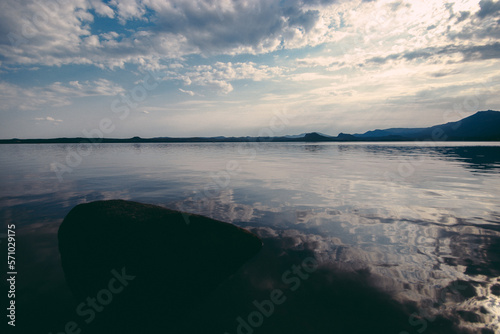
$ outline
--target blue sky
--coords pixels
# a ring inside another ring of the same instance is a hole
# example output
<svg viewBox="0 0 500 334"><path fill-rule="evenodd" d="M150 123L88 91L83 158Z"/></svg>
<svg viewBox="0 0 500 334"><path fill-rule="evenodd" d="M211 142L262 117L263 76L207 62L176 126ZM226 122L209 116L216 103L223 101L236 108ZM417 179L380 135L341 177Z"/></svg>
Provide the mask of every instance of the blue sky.
<svg viewBox="0 0 500 334"><path fill-rule="evenodd" d="M458 120L479 110L500 109L500 2L491 0L436 1L372 0L345 1L339 0L160 0L51 0L3 0L0 5L0 138L39 138L83 136L83 132L98 129L103 119L114 124L105 136L119 138L169 136L257 135L270 130L277 135L317 131L329 134L364 132L375 128L428 126Z"/></svg>

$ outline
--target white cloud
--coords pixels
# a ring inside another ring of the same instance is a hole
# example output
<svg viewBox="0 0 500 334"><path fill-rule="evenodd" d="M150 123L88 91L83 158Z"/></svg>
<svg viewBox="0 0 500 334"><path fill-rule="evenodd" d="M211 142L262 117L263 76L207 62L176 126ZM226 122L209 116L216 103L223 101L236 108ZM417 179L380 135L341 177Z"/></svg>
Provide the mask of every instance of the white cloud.
<svg viewBox="0 0 500 334"><path fill-rule="evenodd" d="M131 0L112 0L109 4L117 8L118 16L123 25L128 20L136 19L140 19L145 13L145 7L143 1Z"/></svg>
<svg viewBox="0 0 500 334"><path fill-rule="evenodd" d="M239 109L238 120L256 119L260 122L275 108L284 105L301 113L299 126L329 122L352 126L347 120L348 115L360 115L363 109L375 115L379 109L383 115L409 115L421 106L432 112L470 96L469 88L486 78L500 76L500 36L498 3L487 0L430 1L426 0L337 0L247 0L243 1L229 0L74 0L51 2L43 0L3 0L0 5L0 73L12 76L17 71L29 73L32 79L38 73L26 71L37 67L43 73L50 66L64 74L64 79L41 86L34 80L20 84L5 78L0 83L0 110L30 110L71 105L79 98L91 96L113 96L125 92L120 84L92 77L93 73L114 71L110 77L143 83L144 71L150 71L171 82L163 83L144 106L149 112L168 103L176 107L167 113L169 118L179 108L192 121L191 113L200 112L200 123L211 117L210 124L227 124L227 115L201 117L206 110L226 109L228 114ZM493 103L486 108L497 108L499 99L490 94L480 101ZM183 98L179 92L192 96L214 95L203 101ZM88 67L64 66L67 64L93 65L99 68L80 76ZM98 22L102 18L115 20L107 27ZM142 117L145 125L153 117ZM79 110L90 108L81 103ZM154 112L155 119L162 113Z"/></svg>
<svg viewBox="0 0 500 334"><path fill-rule="evenodd" d="M45 116L47 117L38 117L34 118L35 121L39 121L53 123L51 124L57 125L62 122L64 121L60 119L56 119L50 116Z"/></svg>
<svg viewBox="0 0 500 334"><path fill-rule="evenodd" d="M257 65L251 62L242 63L222 62L217 62L213 65L203 65L195 66L191 68L174 78L182 80L185 85L198 85L212 88L222 94L227 94L234 90L231 81L244 80L260 81L278 77L282 75L284 70L278 67L272 67L265 65Z"/></svg>
<svg viewBox="0 0 500 334"><path fill-rule="evenodd" d="M47 91L51 91L56 93L70 97L102 96L115 96L126 91L120 86L108 80L104 79L97 79L99 80L81 82L77 81L72 81L67 85L60 82L56 82L46 88Z"/></svg>
<svg viewBox="0 0 500 334"><path fill-rule="evenodd" d="M96 12L98 14L102 16L105 16L109 18L113 18L115 17L115 13L113 9L104 3L100 0L89 0L89 1Z"/></svg>
<svg viewBox="0 0 500 334"><path fill-rule="evenodd" d="M450 44L450 37L461 45L470 45L472 35L477 43L491 43L499 38L495 26L498 13L480 4L478 0L463 0L448 4L443 1L416 0L395 2L391 0L365 1L309 1L305 3L298 0L281 1L275 0L220 1L200 0L114 0L107 3L97 0L71 0L61 5L57 2L48 3L31 1L4 0L0 16L0 54L5 58L4 63L35 65L92 64L105 68L123 67L129 62L150 70L160 70L166 66L163 62L184 57L191 54L211 55L259 54L284 49L293 49L330 43L340 54L298 59L299 65L320 66L344 62L355 65L374 57L383 57L389 54L414 51L429 47L439 48ZM111 31L93 35L91 27L95 19L91 13L92 8L99 17L118 18L125 28L130 21L144 22L145 26L125 35Z"/></svg>
<svg viewBox="0 0 500 334"><path fill-rule="evenodd" d="M188 90L186 90L179 88L179 92L180 91L191 96L193 96L196 94L192 91Z"/></svg>
<svg viewBox="0 0 500 334"><path fill-rule="evenodd" d="M329 66L337 61L337 58L332 56L320 56L316 57L299 58L296 61L299 67L309 67L322 66L324 67Z"/></svg>
<svg viewBox="0 0 500 334"><path fill-rule="evenodd" d="M331 80L333 76L330 76L322 74L310 72L311 73L304 73L296 74L291 76L291 80L296 81L307 81L326 80Z"/></svg>
<svg viewBox="0 0 500 334"><path fill-rule="evenodd" d="M102 33L99 35L103 40L110 41L115 39L119 37L120 35L117 33L113 31L109 31L111 32Z"/></svg>
<svg viewBox="0 0 500 334"><path fill-rule="evenodd" d="M83 39L83 43L85 44L86 48L92 49L93 48L97 48L101 47L100 40L99 42L99 38L97 35L93 35Z"/></svg>
<svg viewBox="0 0 500 334"><path fill-rule="evenodd" d="M9 63L56 65L69 64L93 64L105 67L123 67L125 63L138 63L139 59L149 60L153 58L172 59L191 54L219 54L264 53L283 48L295 48L306 45L316 45L324 41L325 28L328 24L316 9L301 8L294 0L289 4L280 4L276 1L252 0L241 2L234 1L180 0L163 1L151 0L114 0L106 4L97 0L76 0L65 2L64 6L55 2L49 6L30 0L20 3L15 0L6 0L0 15L0 33L13 33L17 42L14 46L6 39L0 42L0 52ZM100 16L115 17L124 25L133 20L154 23L118 40L114 32L92 35L91 29L94 19L91 8Z"/></svg>
<svg viewBox="0 0 500 334"><path fill-rule="evenodd" d="M27 88L5 82L0 82L0 100L3 101L0 109L7 110L11 109L24 110L35 110L45 106L54 107L58 107L71 105L74 98L94 96L115 96L125 91L122 87L105 79L100 79L93 81L86 81L82 82L76 81L72 81L67 84L56 82L50 85L44 87L38 86Z"/></svg>

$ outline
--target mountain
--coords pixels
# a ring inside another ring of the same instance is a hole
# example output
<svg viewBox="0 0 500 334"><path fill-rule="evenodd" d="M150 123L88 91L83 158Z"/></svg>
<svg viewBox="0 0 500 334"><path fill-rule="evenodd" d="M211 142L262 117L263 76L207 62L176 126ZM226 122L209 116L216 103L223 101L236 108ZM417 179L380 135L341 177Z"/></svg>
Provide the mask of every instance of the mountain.
<svg viewBox="0 0 500 334"><path fill-rule="evenodd" d="M330 140L335 137L327 137L316 132L312 132L314 133L308 133L303 137L303 141L310 141L314 142L319 141L325 141Z"/></svg>
<svg viewBox="0 0 500 334"><path fill-rule="evenodd" d="M491 110L486 111L480 111L473 115L456 122L452 122L431 127L425 130L419 134L419 138L423 138L439 136L441 132L445 140L500 140L500 112Z"/></svg>
<svg viewBox="0 0 500 334"><path fill-rule="evenodd" d="M197 137L181 138L167 137L145 138L136 137L124 139L110 138L83 138L79 137L73 138L33 139L12 139L0 140L0 144L58 143L83 143L87 142L94 143L160 143L191 142L323 142L334 141L338 142L365 141L412 141L416 140L425 141L500 141L500 111L487 110L478 112L457 122L451 122L426 128L400 128L378 129L355 135L341 133L336 137L317 132L305 133L298 135L291 135L272 137L226 137L222 136L214 137Z"/></svg>
<svg viewBox="0 0 500 334"><path fill-rule="evenodd" d="M427 128L389 128L391 129L387 129L381 130L380 129L372 130L368 131L362 134L354 134L355 137L362 138L375 138L393 136L407 136L415 134L423 131Z"/></svg>
<svg viewBox="0 0 500 334"><path fill-rule="evenodd" d="M488 111L480 111L459 121L442 124L426 128L393 128L381 130L379 129L366 132L362 134L354 134L355 137L362 140L378 140L382 139L393 140L422 140L445 141L496 141L500 140L500 111L486 110Z"/></svg>
<svg viewBox="0 0 500 334"><path fill-rule="evenodd" d="M289 135L283 136L284 138L293 139L301 138L306 137L304 136L308 133L301 133L303 134L295 135Z"/></svg>

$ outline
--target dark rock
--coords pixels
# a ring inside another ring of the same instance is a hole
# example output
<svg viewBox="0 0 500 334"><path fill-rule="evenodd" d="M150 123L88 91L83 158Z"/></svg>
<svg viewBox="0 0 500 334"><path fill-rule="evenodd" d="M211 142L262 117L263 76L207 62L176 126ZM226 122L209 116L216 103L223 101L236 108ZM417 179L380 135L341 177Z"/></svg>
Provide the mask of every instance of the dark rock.
<svg viewBox="0 0 500 334"><path fill-rule="evenodd" d="M481 322L481 317L477 314L473 312L469 311L459 311L457 312L461 318L468 322L475 323Z"/></svg>
<svg viewBox="0 0 500 334"><path fill-rule="evenodd" d="M458 293L465 299L469 299L473 297L477 296L476 290L472 283L468 281L461 280L457 280L455 281L450 283L450 289L453 289Z"/></svg>
<svg viewBox="0 0 500 334"><path fill-rule="evenodd" d="M188 319L190 310L260 250L262 243L258 237L236 226L197 215L192 215L170 210L157 206L121 200L110 200L78 205L70 211L59 228L59 249L66 280L80 307L78 323L83 332L94 332L119 333L130 332L139 333L160 328L167 332L182 330L182 323ZM91 306L88 298L96 298L99 308ZM126 276L120 282L119 276Z"/></svg>
<svg viewBox="0 0 500 334"><path fill-rule="evenodd" d="M494 294L496 296L500 296L500 284L494 284L496 285L492 285L490 289L492 294Z"/></svg>

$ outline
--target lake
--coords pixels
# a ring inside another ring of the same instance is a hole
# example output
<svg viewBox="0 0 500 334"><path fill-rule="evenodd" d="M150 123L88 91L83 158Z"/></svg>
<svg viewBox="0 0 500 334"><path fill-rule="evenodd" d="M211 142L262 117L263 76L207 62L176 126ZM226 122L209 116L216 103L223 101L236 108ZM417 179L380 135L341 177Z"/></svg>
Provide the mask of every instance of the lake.
<svg viewBox="0 0 500 334"><path fill-rule="evenodd" d="M264 240L264 249L197 311L198 326L208 333L339 333L490 333L497 332L500 316L500 143L441 142L437 143L256 143L100 144L83 146L70 144L0 145L0 214L2 218L1 247L6 251L7 224L15 224L17 240L17 322L24 332L62 332L66 321L78 319L60 264L57 240L58 227L65 215L77 204L104 199L126 199L204 215L250 229ZM248 317L255 309L253 301L268 298L269 291L278 286L287 291L285 303L276 306L273 314L249 325ZM309 257L318 260L318 269L300 281L300 288L295 290L280 279L287 269ZM241 327L238 318L245 320L247 325Z"/></svg>

